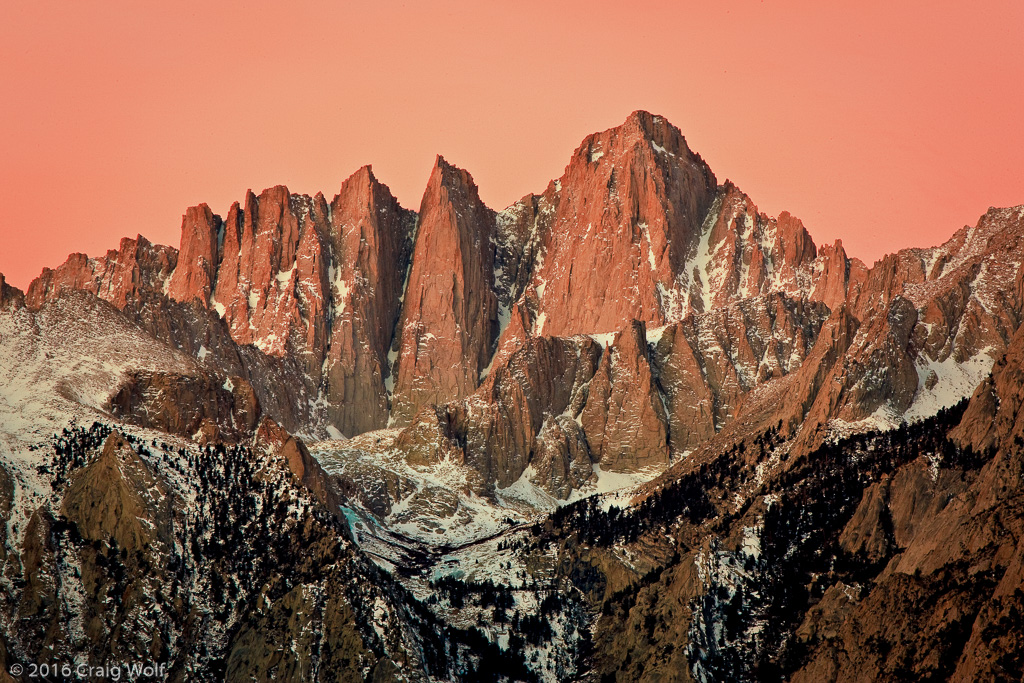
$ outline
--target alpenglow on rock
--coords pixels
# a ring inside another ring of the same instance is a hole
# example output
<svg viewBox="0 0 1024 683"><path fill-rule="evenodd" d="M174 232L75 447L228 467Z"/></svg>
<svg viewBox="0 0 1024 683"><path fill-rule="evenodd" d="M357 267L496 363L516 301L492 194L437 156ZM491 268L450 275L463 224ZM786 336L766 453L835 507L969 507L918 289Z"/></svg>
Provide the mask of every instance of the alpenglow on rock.
<svg viewBox="0 0 1024 683"><path fill-rule="evenodd" d="M366 166L346 180L334 200L290 193L283 185L247 195L222 218L201 204L183 215L180 250L157 246L140 237L99 259L78 255L32 282L24 301L33 311L75 289L106 299L156 337L198 358L206 376L176 380L178 387L205 387L202 401L247 382L253 406L288 430L315 436L353 436L385 428L417 430L393 443L436 452L456 452L489 485L507 486L528 472L561 498L589 479L584 463L617 473L665 467L723 431L779 423L809 448L843 425L921 415L967 391L943 371L948 363L970 363L963 385L980 376L1010 340L1021 304L1015 274L996 263L1016 250L1021 218L1012 210L990 212L976 228L966 228L940 247L902 251L869 268L835 244L817 248L801 221L785 212L772 219L729 180L722 183L666 119L638 110L617 127L588 136L573 154L562 176L500 212L484 206L470 174L437 156L417 213L403 208ZM230 410L194 406L183 412L207 434L240 435ZM558 337L579 353L594 354L594 369L576 373L577 363L553 362L532 340ZM136 417L147 399L134 376L123 388ZM569 402L543 383L584 376ZM578 335L591 335L597 346L584 345Z"/></svg>
<svg viewBox="0 0 1024 683"><path fill-rule="evenodd" d="M75 253L21 292L0 279L0 669L30 662L166 662L170 680L737 680L1024 680L1020 619L1024 596L1024 207L993 209L937 247L900 250L867 267L836 243L817 247L800 220L786 213L769 218L733 182L721 181L664 118L638 111L618 127L586 137L559 178L499 212L485 206L469 173L437 157L417 211L406 210L366 166L345 180L334 199L294 194L282 185L247 194L221 217L202 204L185 211L179 250L128 237L100 258Z"/></svg>

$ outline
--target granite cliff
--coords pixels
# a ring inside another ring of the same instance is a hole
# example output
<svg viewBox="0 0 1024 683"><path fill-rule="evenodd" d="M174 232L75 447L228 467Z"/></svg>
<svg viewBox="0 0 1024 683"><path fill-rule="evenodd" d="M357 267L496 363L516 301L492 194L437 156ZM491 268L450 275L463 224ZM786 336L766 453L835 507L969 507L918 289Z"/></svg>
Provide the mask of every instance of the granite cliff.
<svg viewBox="0 0 1024 683"><path fill-rule="evenodd" d="M221 217L204 204L185 210L178 249L128 237L104 256L73 255L20 291L0 279L0 625L0 665L51 656L100 663L147 655L168 663L176 680L204 677L407 680L894 680L900 677L981 680L1021 671L1016 632L1024 583L1018 546L1024 301L1024 207L993 209L937 246L901 250L868 267L836 244L817 246L799 218L765 215L732 181L722 181L665 118L641 111L580 143L560 177L501 211L485 205L470 174L437 156L416 212L403 207L367 166L356 171L331 200L275 187L247 194ZM909 628L892 622L894 610L908 615Z"/></svg>

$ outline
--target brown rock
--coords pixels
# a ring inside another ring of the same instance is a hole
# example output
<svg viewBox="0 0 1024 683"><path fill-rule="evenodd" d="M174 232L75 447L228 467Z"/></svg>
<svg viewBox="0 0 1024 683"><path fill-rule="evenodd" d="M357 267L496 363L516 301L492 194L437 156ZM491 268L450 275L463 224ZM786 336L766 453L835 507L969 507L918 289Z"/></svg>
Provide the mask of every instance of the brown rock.
<svg viewBox="0 0 1024 683"><path fill-rule="evenodd" d="M310 207L301 205L298 197L293 208L291 196L285 186L277 186L263 191L259 197L248 192L244 213L239 214L236 204L229 213L224 244L224 257L219 269L215 294L216 303L224 307L223 317L230 327L233 338L240 344L255 344L265 353L278 356L284 355L292 328L300 329L303 325L295 293L295 268L300 226L299 211ZM232 229L235 225L241 230L236 233Z"/></svg>
<svg viewBox="0 0 1024 683"><path fill-rule="evenodd" d="M497 348L491 359L489 366L481 373L482 380L488 378L493 368L504 366L513 353L524 347L531 336L529 331L532 325L531 318L527 307L524 302L513 304L508 316L508 321L497 342Z"/></svg>
<svg viewBox="0 0 1024 683"><path fill-rule="evenodd" d="M497 299L493 290L494 255L491 241L495 227L495 214L483 205L470 175L438 157L421 204L416 242L401 321L399 353L392 417L397 425L407 425L420 407L458 399L473 393L479 384L481 372L488 365L497 331Z"/></svg>
<svg viewBox="0 0 1024 683"><path fill-rule="evenodd" d="M178 253L173 248L152 244L140 235L135 239L123 238L117 251L109 250L104 258L91 259L83 254L72 254L65 263L55 270L44 268L43 273L30 284L26 297L26 304L33 310L38 310L45 302L55 300L68 291L88 291L111 303L122 310L128 301L145 291L162 291L176 265Z"/></svg>
<svg viewBox="0 0 1024 683"><path fill-rule="evenodd" d="M812 287L809 299L822 302L832 309L842 305L865 280L867 273L866 267L857 259L848 259L841 240L837 240L833 245L825 245L819 250L818 257L813 266Z"/></svg>
<svg viewBox="0 0 1024 683"><path fill-rule="evenodd" d="M544 245L544 259L533 280L539 304L537 334L566 335L578 333L602 333L623 329L634 318L658 325L686 314L679 303L663 298L680 289L676 279L699 242L702 224L715 196L715 177L701 158L690 150L680 132L661 117L635 111L622 126L589 136L576 150L562 178L544 194L555 215Z"/></svg>
<svg viewBox="0 0 1024 683"><path fill-rule="evenodd" d="M317 460L311 456L302 440L288 433L269 418L263 418L253 438L254 446L284 459L289 470L300 484L310 491L315 499L321 503L332 515L341 516L341 498L333 480L323 469Z"/></svg>
<svg viewBox="0 0 1024 683"><path fill-rule="evenodd" d="M110 400L109 408L114 415L143 426L191 438L202 430L207 439L235 441L252 432L260 418L261 412L253 387L241 377L234 377L222 383L217 379L205 374L185 375L140 371L134 371Z"/></svg>
<svg viewBox="0 0 1024 683"><path fill-rule="evenodd" d="M665 396L670 428L669 432L673 455L695 448L742 414L749 420L758 412L758 398L750 399L748 395L754 389L800 370L817 345L828 311L823 305L797 300L776 293L742 300L665 328L654 346L653 361L658 384ZM778 402L771 401L770 412L779 411ZM773 427L781 416L774 415L768 418Z"/></svg>
<svg viewBox="0 0 1024 683"><path fill-rule="evenodd" d="M403 430L395 443L396 448L404 454L408 463L415 466L436 464L444 460L460 463L465 462L465 452L451 426L448 411L445 407L430 405L420 410L415 417L412 424Z"/></svg>
<svg viewBox="0 0 1024 683"><path fill-rule="evenodd" d="M232 636L225 660L225 680L295 680L318 681L324 680L353 681L372 680L364 674L376 659L365 643L359 629L359 619L345 596L344 588L335 577L328 582L322 596L305 584L296 585L261 610L255 610ZM282 648L279 643L295 643L294 647ZM387 670L382 661L376 663L376 668Z"/></svg>
<svg viewBox="0 0 1024 683"><path fill-rule="evenodd" d="M749 197L729 181L720 189L716 203L718 210L708 215L707 266L700 268L692 281L700 286L701 297L690 300L690 307L697 312L704 312L733 301L781 289L792 289L797 286L798 270L810 264L816 257L816 247L800 220L784 212L775 220L759 212ZM698 264L705 254L696 254Z"/></svg>
<svg viewBox="0 0 1024 683"><path fill-rule="evenodd" d="M555 215L554 209L560 196L553 181L543 195L530 194L497 214L495 237L495 288L500 303L505 309L509 309L518 302L526 291L543 252L545 241L549 234Z"/></svg>
<svg viewBox="0 0 1024 683"><path fill-rule="evenodd" d="M408 271L415 225L415 214L400 207L388 188L377 181L369 167L364 167L347 180L331 204L331 247L334 257L332 269L333 279L329 284L332 304L331 343L326 367L329 413L332 423L349 436L387 426L390 408L387 381L392 370L389 355L400 311L405 277Z"/></svg>
<svg viewBox="0 0 1024 683"><path fill-rule="evenodd" d="M76 524L81 535L84 539L100 541L111 539L129 552L150 550L158 540L166 544L173 539L170 527L170 502L163 486L129 444L116 432L107 437L100 457L76 473L63 499L61 514Z"/></svg>
<svg viewBox="0 0 1024 683"><path fill-rule="evenodd" d="M17 288L6 283L4 276L0 272L0 310L5 309L16 308L24 306L24 294Z"/></svg>
<svg viewBox="0 0 1024 683"><path fill-rule="evenodd" d="M530 464L536 449L535 440L549 416L564 416L571 420L579 416L600 357L600 346L588 337L570 338L531 338L502 365L494 368L483 386L473 397L450 405L454 430L466 447L466 462L483 474L486 481L505 487L515 482ZM577 456L567 444L566 455L571 459ZM556 467L569 469L572 462L566 461Z"/></svg>
<svg viewBox="0 0 1024 683"><path fill-rule="evenodd" d="M170 281L168 296L175 300L185 302L197 300L201 306L207 306L214 287L217 269L220 261L219 237L223 228L220 217L214 215L206 204L200 204L187 210L182 220L182 231L178 262Z"/></svg>
<svg viewBox="0 0 1024 683"><path fill-rule="evenodd" d="M1017 330L1004 355L994 365L991 376L979 385L973 394L959 426L952 432L951 437L963 447L979 452L991 449L1005 449L1011 447L1014 440L1024 436L1024 420L1021 415L1024 404L1024 328Z"/></svg>
<svg viewBox="0 0 1024 683"><path fill-rule="evenodd" d="M668 443L667 415L652 374L648 356L645 325L635 320L628 328L616 334L615 341L602 356L600 365L594 378L591 382L587 401L580 418L593 458L609 471L633 471L647 466L668 464L670 457Z"/></svg>
<svg viewBox="0 0 1024 683"><path fill-rule="evenodd" d="M900 296L891 299L883 315L871 316L859 331L858 337L849 352L852 357L847 363L844 380L849 392L837 417L850 422L866 418L882 406L889 406L898 414L905 412L910 406L918 387L918 374L909 349L910 335L917 322L917 312L912 303Z"/></svg>
<svg viewBox="0 0 1024 683"><path fill-rule="evenodd" d="M892 520L889 508L890 480L887 476L883 481L872 484L866 491L855 513L844 529L839 539L840 545L844 550L852 555L861 555L870 562L877 563L889 557L896 546L892 531Z"/></svg>
<svg viewBox="0 0 1024 683"><path fill-rule="evenodd" d="M848 618L856 603L859 591L859 587L847 585L841 581L828 587L819 603L809 610L802 624L797 630L796 635L802 641L829 639L834 638L838 635L844 621Z"/></svg>
<svg viewBox="0 0 1024 683"><path fill-rule="evenodd" d="M252 344L269 356L295 359L300 364L304 389L318 399L313 413L303 418L319 428L329 424L349 435L385 426L388 418L388 394L385 386L388 370L388 352L399 310L405 269L410 253L414 214L401 208L386 186L377 182L368 166L347 179L329 207L323 196L291 195L283 186L267 189L258 197L249 191L243 209L235 203L221 229L222 245L217 249L218 219L203 206L189 211L183 224L182 249L190 255L176 272L170 288L173 299L202 298L208 270L200 267L208 257L216 260L209 281L214 283L209 305L223 317L236 344ZM287 421L287 411L275 413Z"/></svg>
<svg viewBox="0 0 1024 683"><path fill-rule="evenodd" d="M716 432L715 410L716 398L713 389L708 385L702 361L691 346L691 337L686 336L682 322L665 328L656 346L654 360L658 377L658 383L665 395L671 452L675 456L712 437Z"/></svg>
<svg viewBox="0 0 1024 683"><path fill-rule="evenodd" d="M586 483L594 479L593 465L582 428L568 415L549 416L545 420L536 439L534 455L531 461L535 474L532 478L533 483L560 499L567 499L573 491L578 490Z"/></svg>
<svg viewBox="0 0 1024 683"><path fill-rule="evenodd" d="M567 494L566 486L589 479L589 454L574 421L587 399L588 386L600 360L600 346L588 337L570 338L529 338L501 364L493 368L484 384L473 396L441 406L432 405L422 408L410 426L402 431L394 445L412 465L430 465L446 459L469 465L478 476L472 488L478 493L485 493L492 484L505 488L518 480L532 463L541 474L534 481L556 495ZM553 416L558 427L549 423Z"/></svg>

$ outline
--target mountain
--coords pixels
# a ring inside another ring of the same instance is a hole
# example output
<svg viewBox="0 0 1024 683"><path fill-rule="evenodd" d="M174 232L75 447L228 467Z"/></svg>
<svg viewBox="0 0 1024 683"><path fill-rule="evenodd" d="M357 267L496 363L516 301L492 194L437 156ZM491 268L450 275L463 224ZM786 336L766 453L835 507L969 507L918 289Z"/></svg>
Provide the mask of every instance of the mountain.
<svg viewBox="0 0 1024 683"><path fill-rule="evenodd" d="M937 247L901 250L868 267L836 244L818 246L795 216L767 217L733 182L721 182L665 118L635 111L621 126L585 138L558 179L498 212L484 205L471 175L437 156L417 212L403 208L367 166L355 172L332 199L292 194L283 185L247 195L222 217L203 204L184 212L179 249L129 238L100 258L76 253L20 291L0 280L0 506L4 518L0 656L5 666L47 660L100 664L148 657L168 664L170 678L441 680L820 680L997 677L1021 667L1013 624L1020 609L1018 418L1024 295L1024 207L993 209ZM909 617L909 629L891 620L895 609Z"/></svg>

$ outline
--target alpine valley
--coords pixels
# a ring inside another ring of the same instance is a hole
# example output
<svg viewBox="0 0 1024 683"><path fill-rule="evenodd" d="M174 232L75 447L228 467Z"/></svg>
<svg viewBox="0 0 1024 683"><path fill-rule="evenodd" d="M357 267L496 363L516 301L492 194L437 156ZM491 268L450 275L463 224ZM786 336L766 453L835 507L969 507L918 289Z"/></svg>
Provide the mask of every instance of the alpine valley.
<svg viewBox="0 0 1024 683"><path fill-rule="evenodd" d="M580 143L561 177L499 212L484 205L470 174L437 157L417 212L403 208L367 166L353 173L335 197L294 195L282 185L247 195L221 217L204 204L186 210L178 249L131 237L101 257L74 254L21 291L0 280L0 674L45 662L77 668L159 663L172 681L769 681L1022 680L1024 664L1024 206L991 210L939 246L901 250L868 267L836 244L817 245L794 215L766 216L735 184L720 181L668 120L642 111Z"/></svg>

